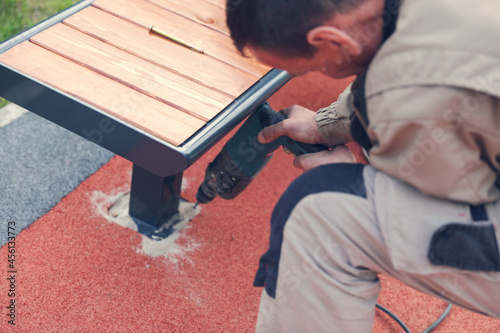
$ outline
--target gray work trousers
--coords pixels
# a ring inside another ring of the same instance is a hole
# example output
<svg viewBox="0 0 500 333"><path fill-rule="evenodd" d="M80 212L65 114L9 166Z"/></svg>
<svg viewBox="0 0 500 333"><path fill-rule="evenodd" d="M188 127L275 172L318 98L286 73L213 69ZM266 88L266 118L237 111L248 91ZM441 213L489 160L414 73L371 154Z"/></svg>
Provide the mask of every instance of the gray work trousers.
<svg viewBox="0 0 500 333"><path fill-rule="evenodd" d="M276 206L271 221L271 236L269 249L261 259L255 282L255 286L266 286L262 294L256 332L319 332L364 333L372 331L375 313L375 306L380 290L379 273L387 274L418 290L471 310L500 318L500 253L498 243L500 236L500 202L479 206L451 202L426 196L407 184L367 166L352 164L338 164L319 167L304 174L291 184Z"/></svg>

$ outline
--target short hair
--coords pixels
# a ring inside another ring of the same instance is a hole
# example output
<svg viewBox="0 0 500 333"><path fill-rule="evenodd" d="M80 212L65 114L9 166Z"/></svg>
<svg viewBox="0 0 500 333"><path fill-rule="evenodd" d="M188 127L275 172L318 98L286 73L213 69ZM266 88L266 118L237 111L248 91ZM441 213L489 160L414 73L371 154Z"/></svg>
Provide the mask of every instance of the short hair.
<svg viewBox="0 0 500 333"><path fill-rule="evenodd" d="M367 0L227 0L226 12L227 16L227 23L234 43L239 52L244 54L244 49L249 45L289 57L312 57L317 49L307 42L307 32L312 29L324 23L337 13L346 13Z"/></svg>

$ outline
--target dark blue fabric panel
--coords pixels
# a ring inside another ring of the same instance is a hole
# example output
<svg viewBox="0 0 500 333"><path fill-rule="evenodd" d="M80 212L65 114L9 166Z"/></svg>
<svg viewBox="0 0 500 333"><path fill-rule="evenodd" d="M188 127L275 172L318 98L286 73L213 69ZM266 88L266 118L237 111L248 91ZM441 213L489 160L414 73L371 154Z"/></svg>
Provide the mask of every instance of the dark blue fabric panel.
<svg viewBox="0 0 500 333"><path fill-rule="evenodd" d="M430 248L428 254L428 258L433 264L447 266L461 269L475 271L500 271L500 254L493 224L481 225L467 225L456 223L450 223L437 230L432 237Z"/></svg>
<svg viewBox="0 0 500 333"><path fill-rule="evenodd" d="M470 208L470 210L473 221L477 222L482 221L488 221L488 216L485 205L481 205L475 206L471 205Z"/></svg>
<svg viewBox="0 0 500 333"><path fill-rule="evenodd" d="M266 291L271 297L275 297L277 281L279 261L283 236L283 231L285 224L294 208L301 200L309 195L324 192L339 192L359 196L365 198L367 197L363 176L363 171L364 165L358 164L331 164L316 168L305 173L292 183L279 200L273 212L271 219L271 226L270 245L268 251L264 254L260 260L259 267L254 283L255 287L265 286Z"/></svg>

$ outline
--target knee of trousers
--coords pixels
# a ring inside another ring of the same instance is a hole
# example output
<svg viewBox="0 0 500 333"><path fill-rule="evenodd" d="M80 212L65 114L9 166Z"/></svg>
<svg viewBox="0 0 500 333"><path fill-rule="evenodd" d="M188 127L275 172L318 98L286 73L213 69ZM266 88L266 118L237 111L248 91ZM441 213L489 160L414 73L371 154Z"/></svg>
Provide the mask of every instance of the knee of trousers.
<svg viewBox="0 0 500 333"><path fill-rule="evenodd" d="M332 164L319 167L305 173L294 181L287 189L278 202L273 212L271 219L271 232L269 248L267 252L263 255L259 263L259 269L256 276L254 286L264 286L267 293L270 297L275 297L278 277L278 270L283 240L284 231L286 224L290 219L295 209L313 195L325 193L336 193L354 196L367 199L367 190L364 179L364 172L365 166L358 164Z"/></svg>

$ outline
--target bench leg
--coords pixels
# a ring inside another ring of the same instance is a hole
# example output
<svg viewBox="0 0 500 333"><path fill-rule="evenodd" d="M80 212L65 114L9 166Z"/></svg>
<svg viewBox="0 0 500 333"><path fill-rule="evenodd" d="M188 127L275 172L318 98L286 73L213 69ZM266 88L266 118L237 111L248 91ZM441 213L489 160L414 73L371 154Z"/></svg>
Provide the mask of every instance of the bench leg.
<svg viewBox="0 0 500 333"><path fill-rule="evenodd" d="M129 214L137 222L143 223L157 230L172 217L178 213L180 200L181 185L183 174L182 172L168 177L160 177L134 164L133 168L130 198Z"/></svg>

